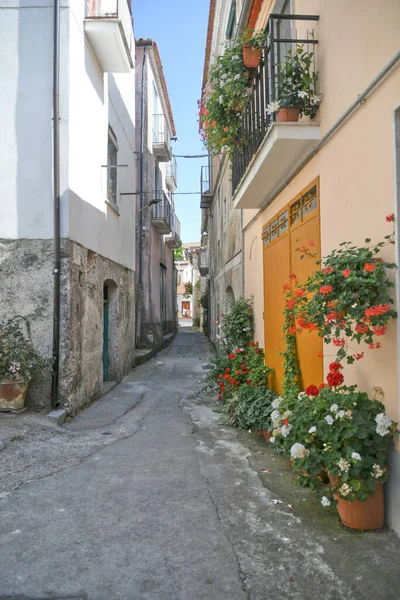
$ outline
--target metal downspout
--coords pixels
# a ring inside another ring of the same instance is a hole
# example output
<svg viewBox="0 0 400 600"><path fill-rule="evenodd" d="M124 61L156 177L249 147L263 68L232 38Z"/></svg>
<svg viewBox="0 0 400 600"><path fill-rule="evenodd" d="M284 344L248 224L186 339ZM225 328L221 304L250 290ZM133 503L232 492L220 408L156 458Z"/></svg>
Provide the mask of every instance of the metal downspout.
<svg viewBox="0 0 400 600"><path fill-rule="evenodd" d="M142 210L144 205L143 196L143 166L144 144L144 106L145 102L144 95L145 85L144 76L147 48L145 45L144 48L141 74L142 82L141 96L140 141L140 151L139 174L139 188L140 202L139 225L139 284L141 287L143 280L143 276L142 272L143 268L142 264L143 246L143 212Z"/></svg>
<svg viewBox="0 0 400 600"><path fill-rule="evenodd" d="M258 212L249 222L244 229L245 232L258 218L262 212L283 190L304 167L313 156L320 150L347 119L367 98L367 97L375 88L400 59L400 50L394 56L365 89L326 133L318 143L312 149L274 194L271 198L262 205Z"/></svg>
<svg viewBox="0 0 400 600"><path fill-rule="evenodd" d="M51 402L53 409L59 405L59 363L60 341L60 275L61 261L60 257L61 253L60 228L60 112L59 107L60 91L59 87L60 71L60 0L54 0L53 56L53 191L54 213L54 265L53 274L54 278L53 283L53 340L52 353L53 359L52 382Z"/></svg>

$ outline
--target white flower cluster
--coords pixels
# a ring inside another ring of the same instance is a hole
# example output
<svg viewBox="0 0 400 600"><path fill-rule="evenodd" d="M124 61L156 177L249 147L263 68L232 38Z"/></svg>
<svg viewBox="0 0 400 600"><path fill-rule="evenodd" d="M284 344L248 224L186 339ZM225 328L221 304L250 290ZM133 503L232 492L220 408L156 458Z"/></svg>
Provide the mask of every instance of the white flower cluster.
<svg viewBox="0 0 400 600"><path fill-rule="evenodd" d="M280 110L280 106L279 101L277 102L273 102L267 105L267 109L266 111L268 115L271 115Z"/></svg>
<svg viewBox="0 0 400 600"><path fill-rule="evenodd" d="M329 411L335 414L335 419L342 419L346 417L349 419L352 419L352 411L350 410L344 411L346 410L339 410L339 406L335 403L336 404L332 404ZM328 415L325 419L329 425L333 424L333 418L329 415Z"/></svg>
<svg viewBox="0 0 400 600"><path fill-rule="evenodd" d="M304 90L300 90L299 92L298 90L298 97L302 99L303 99L307 97L308 97L308 92Z"/></svg>
<svg viewBox="0 0 400 600"><path fill-rule="evenodd" d="M383 413L379 413L375 418L375 422L377 423L376 432L378 434L383 437L384 436L389 434L390 433L389 429L392 424L392 420Z"/></svg>
<svg viewBox="0 0 400 600"><path fill-rule="evenodd" d="M282 399L283 398L279 397L272 401L271 405L273 409L277 409L281 403Z"/></svg>
<svg viewBox="0 0 400 600"><path fill-rule="evenodd" d="M310 433L311 434L316 432L317 430L316 426L312 426L308 431L308 433Z"/></svg>
<svg viewBox="0 0 400 600"><path fill-rule="evenodd" d="M291 455L292 459L303 458L309 454L309 452L302 443L296 443L294 444L293 444L290 450Z"/></svg>
<svg viewBox="0 0 400 600"><path fill-rule="evenodd" d="M326 507L330 506L331 502L330 501L327 497L323 496L321 499L321 504L325 507Z"/></svg>
<svg viewBox="0 0 400 600"><path fill-rule="evenodd" d="M246 327L242 329L243 332L247 332L251 330L251 328L250 327Z"/></svg>
<svg viewBox="0 0 400 600"><path fill-rule="evenodd" d="M274 410L273 410L271 414L271 418L273 425L275 428L280 427L282 419L282 416L280 412L276 409Z"/></svg>
<svg viewBox="0 0 400 600"><path fill-rule="evenodd" d="M348 472L349 469L351 465L348 461L342 458L341 458L337 464L338 464L339 468L342 472Z"/></svg>
<svg viewBox="0 0 400 600"><path fill-rule="evenodd" d="M298 395L298 399L300 400L305 397L307 396L305 392L300 392Z"/></svg>
<svg viewBox="0 0 400 600"><path fill-rule="evenodd" d="M348 484L344 483L343 483L341 487L340 487L338 491L339 491L340 495L345 497L351 494L352 493L352 489Z"/></svg>
<svg viewBox="0 0 400 600"><path fill-rule="evenodd" d="M9 371L14 374L15 374L19 372L21 368L21 364L18 362L12 362L9 368Z"/></svg>
<svg viewBox="0 0 400 600"><path fill-rule="evenodd" d="M336 413L337 412L339 407L338 406L337 404L332 404L330 408L330 411L334 413Z"/></svg>
<svg viewBox="0 0 400 600"><path fill-rule="evenodd" d="M385 470L381 468L378 464L374 464L373 466L373 470L371 474L374 478L378 479L384 475L385 474Z"/></svg>
<svg viewBox="0 0 400 600"><path fill-rule="evenodd" d="M292 428L293 427L289 424L287 425L283 425L281 429L281 434L283 437L287 437L289 434Z"/></svg>
<svg viewBox="0 0 400 600"><path fill-rule="evenodd" d="M351 454L352 459L357 461L361 461L362 459L359 453L355 452L352 452L352 456Z"/></svg>
<svg viewBox="0 0 400 600"><path fill-rule="evenodd" d="M315 106L321 103L322 99L322 94L318 95L315 95L311 96L310 100L310 104L314 106Z"/></svg>
<svg viewBox="0 0 400 600"><path fill-rule="evenodd" d="M324 418L328 425L332 425L334 421L334 420L331 415L328 415L324 417Z"/></svg>

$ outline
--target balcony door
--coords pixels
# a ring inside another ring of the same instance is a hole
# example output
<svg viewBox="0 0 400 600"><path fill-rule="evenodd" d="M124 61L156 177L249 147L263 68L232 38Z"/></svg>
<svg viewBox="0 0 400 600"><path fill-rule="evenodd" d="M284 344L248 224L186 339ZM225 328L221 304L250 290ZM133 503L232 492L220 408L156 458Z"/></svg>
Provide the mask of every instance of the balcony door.
<svg viewBox="0 0 400 600"><path fill-rule="evenodd" d="M319 182L317 178L266 224L263 229L264 302L265 363L275 370L270 379L270 385L278 394L283 392L283 366L281 353L284 349L283 335L285 295L283 291L283 285L290 282L289 275L295 274L299 283L304 282L317 267L316 262L320 255ZM300 371L300 384L302 389L311 384L319 385L323 381L322 339L314 332L305 331L296 337L298 363ZM313 249L317 255L316 259L301 259L301 254L296 250L299 246L308 245L311 240L314 244Z"/></svg>

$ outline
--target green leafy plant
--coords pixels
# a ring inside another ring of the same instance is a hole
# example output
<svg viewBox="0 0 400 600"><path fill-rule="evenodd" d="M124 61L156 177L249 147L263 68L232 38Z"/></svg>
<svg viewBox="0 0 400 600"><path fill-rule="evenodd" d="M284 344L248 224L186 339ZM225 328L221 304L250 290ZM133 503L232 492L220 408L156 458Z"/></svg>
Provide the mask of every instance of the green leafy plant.
<svg viewBox="0 0 400 600"><path fill-rule="evenodd" d="M0 324L0 380L7 379L22 380L26 382L32 379L33 377L42 375L48 362L36 350L32 343L30 335L29 321L25 318L21 316L16 316Z"/></svg>
<svg viewBox="0 0 400 600"><path fill-rule="evenodd" d="M232 305L229 312L225 313L219 313L219 317L221 321L218 325L219 332L216 337L220 344L220 349L221 353L228 354L235 351L238 348L244 348L248 347L253 338L254 332L254 317L252 299L239 298Z"/></svg>
<svg viewBox="0 0 400 600"><path fill-rule="evenodd" d="M322 99L321 95L317 93L318 81L318 72L314 70L313 66L314 62L314 54L305 50L303 44L297 44L293 50L289 50L286 55L284 61L276 65L277 73L276 97L275 101L268 105L267 112L271 114L278 112L281 108L292 107L300 108L301 113L314 118Z"/></svg>
<svg viewBox="0 0 400 600"><path fill-rule="evenodd" d="M272 403L277 396L274 392L265 387L253 387L241 386L226 403L223 410L226 416L225 423L238 428L261 430L267 428L272 407Z"/></svg>
<svg viewBox="0 0 400 600"><path fill-rule="evenodd" d="M320 471L325 469L332 479L333 487L332 491L351 501L356 499L363 501L374 493L377 483L383 483L387 476L387 456L398 426L386 416L384 405L376 398L370 399L367 394L359 391L353 386L338 385L334 389L328 386L319 389L314 386L309 386L306 391L299 394L297 401L290 403L283 401L276 412L271 414L275 429L273 443L277 445L291 455L293 467L301 473L299 482L303 485L324 489ZM375 395L383 395L381 388L375 388ZM333 369L337 368L337 363L333 363Z"/></svg>
<svg viewBox="0 0 400 600"><path fill-rule="evenodd" d="M184 285L185 289L185 293L184 291L183 297L188 298L193 294L193 286L192 282L186 282Z"/></svg>

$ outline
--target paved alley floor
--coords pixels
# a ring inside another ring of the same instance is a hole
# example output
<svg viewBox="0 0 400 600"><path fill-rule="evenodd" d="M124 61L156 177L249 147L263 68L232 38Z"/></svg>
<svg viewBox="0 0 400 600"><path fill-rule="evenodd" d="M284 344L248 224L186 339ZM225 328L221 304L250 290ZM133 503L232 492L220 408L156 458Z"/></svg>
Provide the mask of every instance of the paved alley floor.
<svg viewBox="0 0 400 600"><path fill-rule="evenodd" d="M323 509L313 495L295 486L285 460L275 455L255 433L239 432L221 424L214 397L198 394L209 354L207 339L188 327L182 328L171 345L146 364L139 366L123 382L74 420L59 427L36 415L0 418L0 600L243 600L308 599L312 594L317 600L352 599L390 600L399 598L400 564L400 539L390 530L358 535L340 527L335 512Z"/></svg>

